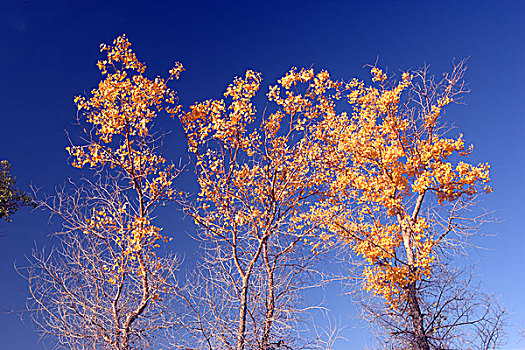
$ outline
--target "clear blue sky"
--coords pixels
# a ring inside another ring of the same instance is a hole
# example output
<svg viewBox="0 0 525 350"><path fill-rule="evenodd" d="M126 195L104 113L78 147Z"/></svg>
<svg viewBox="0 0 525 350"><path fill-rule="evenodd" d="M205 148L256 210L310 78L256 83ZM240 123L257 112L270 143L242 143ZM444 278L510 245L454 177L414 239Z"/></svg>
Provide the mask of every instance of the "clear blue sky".
<svg viewBox="0 0 525 350"><path fill-rule="evenodd" d="M525 340L517 335L525 330L525 184L524 180L525 96L525 1L519 1L289 1L72 1L3 1L0 10L0 158L10 160L20 188L28 190L31 183L50 193L68 177L79 174L67 164L65 129L74 132L75 108L72 97L91 90L100 78L95 63L100 57L98 50L100 42L110 43L119 34L126 33L140 59L147 62L149 72L164 74L175 60L182 61L187 70L174 86L186 107L194 101L218 96L232 79L249 68L262 72L267 83L273 82L292 66L312 66L329 70L336 77L365 77L367 73L363 66L377 62L379 66L395 72L418 67L427 61L437 75L449 69L453 58L469 58L467 76L472 92L465 100L467 105L451 109L447 116L476 147L471 162L490 162L494 191L481 205L496 212L502 223L485 227L496 237L480 239L475 243L488 248L472 255L484 290L496 293L510 314L509 349L525 349ZM25 282L12 269L15 261L21 266L35 243L41 246L51 242L46 236L53 232L45 214L25 209L16 214L12 223L0 223L0 278L0 348L8 350L34 350L43 348L27 319L22 323L16 314L25 304ZM175 237L174 249L182 252L194 249L184 232L193 229L176 218L169 226ZM361 349L367 341L367 329L351 328L345 333L352 343L338 345L340 349ZM180 138L180 146L173 147L174 158L184 154L184 141ZM339 310L342 323L351 318L346 308Z"/></svg>

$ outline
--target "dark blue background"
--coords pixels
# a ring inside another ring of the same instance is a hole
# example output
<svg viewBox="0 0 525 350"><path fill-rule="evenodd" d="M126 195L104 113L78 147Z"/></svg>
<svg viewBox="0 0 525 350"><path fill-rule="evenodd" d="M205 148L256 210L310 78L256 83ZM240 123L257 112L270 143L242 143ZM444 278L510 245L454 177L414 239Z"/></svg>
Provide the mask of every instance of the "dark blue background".
<svg viewBox="0 0 525 350"><path fill-rule="evenodd" d="M525 253L524 148L525 74L525 2L521 1L257 1L4 1L0 5L0 158L9 160L21 188L28 190L30 183L50 193L68 177L77 177L80 172L67 165L65 129L75 134L73 96L91 91L101 77L95 65L100 56L98 49L101 42L109 43L118 35L126 33L140 59L147 63L150 74L163 75L177 59L188 69L174 86L186 107L196 100L220 96L229 82L247 69L261 70L266 84L272 83L294 65L328 69L335 78L368 77L363 65L376 63L392 72L420 67L426 61L437 75L449 69L454 58L470 57L467 76L472 92L465 100L467 105L449 108L448 117L476 147L471 162L488 161L491 165L494 193L486 197L483 206L496 212L503 223L484 227L496 237L476 240L476 244L486 248L473 253L471 261L477 263L483 289L497 293L510 314L509 349L525 348L523 336L525 325ZM24 209L17 213L12 223L0 223L0 263L0 349L42 349L28 319L21 322L17 311L24 308L26 283L14 271L13 264L22 265L34 244L49 246L53 242L46 236L54 231L45 214ZM329 289L327 299L339 322L351 325L344 333L350 343L340 342L337 349L361 349L372 343L367 327L353 319L350 301L338 295L340 290ZM163 211L163 223L174 238L169 248L182 252L190 262L196 245L186 236L195 228L174 209ZM160 127L173 131L168 151L173 160L185 155L185 146L176 123L165 120ZM193 186L192 175L186 175L181 182L181 186Z"/></svg>

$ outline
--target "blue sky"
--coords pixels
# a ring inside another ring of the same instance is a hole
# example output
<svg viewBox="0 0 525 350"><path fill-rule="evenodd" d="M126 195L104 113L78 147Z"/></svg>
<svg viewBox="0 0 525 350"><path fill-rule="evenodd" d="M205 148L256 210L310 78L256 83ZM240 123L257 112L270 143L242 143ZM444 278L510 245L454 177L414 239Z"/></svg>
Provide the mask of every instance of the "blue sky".
<svg viewBox="0 0 525 350"><path fill-rule="evenodd" d="M466 78L472 91L465 99L466 105L451 108L447 116L475 147L471 162L490 162L494 193L485 197L482 206L497 213L500 223L485 226L485 231L495 237L479 239L476 243L486 248L473 253L472 258L485 291L496 293L509 313L509 349L525 349L525 339L517 334L525 331L525 238L523 232L525 225L524 143L525 77L525 2L521 1L289 1L149 1L3 1L0 10L0 77L0 158L10 160L20 188L28 190L31 183L47 193L79 173L67 164L65 129L74 132L75 108L72 97L90 91L100 79L96 64L100 42L110 43L119 34L126 33L140 59L146 61L149 72L163 75L177 59L187 68L180 81L173 85L186 107L194 101L219 96L233 77L251 69L262 72L266 83L272 83L293 66L326 69L336 78L367 77L364 65L374 64L393 72L419 67L426 62L436 74L449 70L453 59L469 58ZM0 277L0 331L2 347L6 349L43 349L29 321L21 322L16 311L24 308L26 282L15 273L13 264L23 265L25 257L35 245L50 245L47 235L54 231L45 214L24 209L17 213L12 223L0 223ZM192 245L186 234L192 227L178 221L170 224L170 230L176 233L174 249L191 255ZM369 340L363 325L347 330L346 336L352 342L339 345L339 349L361 349ZM182 138L172 146L173 159L184 155L185 147ZM350 307L339 310L342 323L351 320ZM175 126L175 141L181 135Z"/></svg>

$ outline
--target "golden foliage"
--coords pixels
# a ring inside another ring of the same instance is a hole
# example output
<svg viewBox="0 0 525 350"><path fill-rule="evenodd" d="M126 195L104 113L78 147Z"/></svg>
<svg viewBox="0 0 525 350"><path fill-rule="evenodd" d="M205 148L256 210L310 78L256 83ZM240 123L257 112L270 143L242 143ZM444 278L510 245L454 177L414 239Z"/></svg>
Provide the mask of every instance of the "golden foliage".
<svg viewBox="0 0 525 350"><path fill-rule="evenodd" d="M406 298L406 285L431 274L436 255L435 247L439 240L429 219L419 215L423 201L434 195L439 205L476 195L482 185L489 192L489 164L470 165L460 160L453 166L453 160L469 157L473 146L466 147L462 134L452 139L441 132L442 111L464 91L456 89L463 72L456 71L436 88L432 97L417 101L421 95L412 73L406 72L396 84L389 84L387 74L375 66L371 70L373 85L354 79L345 84L332 80L328 72L294 68L269 89L268 100L277 103L278 109L263 118L260 129L251 127L256 113L252 101L261 83L260 74L248 70L244 78L236 78L224 95L232 100L229 104L223 100L210 100L195 104L181 119L187 133L189 150L197 156L198 179L200 184L201 222L208 230L215 232L253 224L254 233L269 229L269 203L287 203L290 216L288 232L295 232L310 227L321 227L320 241L308 240L315 248L336 236L348 244L357 255L362 256L369 266L364 272L364 288L384 297L395 308ZM344 97L352 107L352 112L336 112L336 102ZM237 200L248 208L239 211L234 204ZM308 203L296 199L310 197Z"/></svg>
<svg viewBox="0 0 525 350"><path fill-rule="evenodd" d="M413 82L414 77L409 73L404 73L398 82L388 87L386 74L374 66L371 71L373 84L368 86L363 82L354 79L344 87L346 96L352 108L352 114L342 113L334 115L320 123L317 136L325 149L324 165L330 174L327 178L327 200L317 205L312 214L312 220L324 222L323 227L350 246L355 253L365 259L370 266L364 270L364 288L385 298L396 309L406 297L406 285L432 273L432 265L437 257L436 246L439 240L428 218L419 215L424 200L434 195L439 205L455 201L465 196L470 198L478 193L482 186L489 193L489 164L470 165L461 160L453 165L454 160L468 157L473 147L466 147L462 135L454 138L446 137L440 128L443 110L462 92L456 89L463 72L455 72L434 90L434 95L423 97L424 92L418 90L421 85Z"/></svg>
<svg viewBox="0 0 525 350"><path fill-rule="evenodd" d="M162 156L158 153L159 143L159 136L152 133L151 127L160 112L164 111L173 118L180 112L176 92L167 86L168 81L178 78L183 69L178 61L170 71L167 80L159 77L152 79L145 76L146 65L138 60L127 38L123 35L114 40L113 45L101 44L101 52L106 53L106 58L97 64L104 78L92 92L90 98L79 96L74 99L80 115L91 130L86 132L87 139L85 144L66 148L73 159L72 163L74 167L81 168L87 165L97 171L113 171L119 179L125 180L121 191L132 190L137 199L138 207L132 209L133 203L120 203L113 213L95 210L89 224L94 229L114 230L117 235L112 235L118 244L125 243L124 253L133 255L139 252L146 246L154 247L159 239L165 239L160 233L160 229L151 224L150 219L151 210L162 201L173 199L176 193L172 183L179 171ZM115 224L115 217L127 213L127 222Z"/></svg>
<svg viewBox="0 0 525 350"><path fill-rule="evenodd" d="M209 100L194 104L181 118L188 139L189 151L196 156L197 175L200 186L199 200L201 216L196 221L212 232L224 232L241 226L250 227L256 236L275 229L274 224L281 228L282 222L274 218L280 213L287 217L285 231L291 233L304 228L306 198L318 194L318 187L323 182L321 173L315 171L311 165L322 153L318 145L307 136L312 130L313 122L325 114L334 114L335 105L327 91L336 89L340 84L331 80L329 74L324 71L315 74L312 69L299 71L292 69L276 85L269 88L268 99L276 103L277 109L264 117L259 128L253 126L256 111L252 101L261 84L261 74L248 70L243 78L236 78L223 95L230 100ZM294 89L302 83L303 95Z"/></svg>

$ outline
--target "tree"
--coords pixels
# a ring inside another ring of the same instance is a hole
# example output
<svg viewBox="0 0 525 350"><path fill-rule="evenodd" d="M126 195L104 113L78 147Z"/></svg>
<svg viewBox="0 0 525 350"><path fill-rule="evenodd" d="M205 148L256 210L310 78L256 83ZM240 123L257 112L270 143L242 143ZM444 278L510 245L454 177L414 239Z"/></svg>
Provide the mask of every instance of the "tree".
<svg viewBox="0 0 525 350"><path fill-rule="evenodd" d="M481 192L489 192L489 164L471 165L462 161L472 152L472 146L466 146L462 134L452 137L450 131L443 122L443 112L448 105L459 100L467 90L463 79L465 67L462 61L439 81L429 75L426 67L419 71L403 73L399 83L389 84L385 73L376 67L372 68L373 85L368 86L356 78L344 86L346 96L353 109L352 113L333 114L319 125L317 136L325 151L322 165L329 174L325 201L317 206L312 215L312 220L322 223L327 232L322 238L337 237L368 265L362 270L363 288L384 300L387 309L375 314L380 323L389 327L393 317L405 322L401 329L391 328L398 338L409 339L400 346L420 349L441 348L443 329L451 325L440 319L443 293L446 288L435 294L435 287L447 282L444 272L446 256L462 249L465 243L476 230L478 222L484 218L483 214L468 216L477 195ZM453 295L447 302L459 302L458 295ZM449 330L445 332L449 339L454 333Z"/></svg>
<svg viewBox="0 0 525 350"><path fill-rule="evenodd" d="M300 289L318 284L320 271L314 270L316 257L305 242L315 234L316 226L308 226L305 220L311 204L320 194L319 189L324 173L312 171L311 162L316 160L320 152L310 138L309 126L326 113L334 113L329 92L338 86L324 70L316 74L312 69L298 72L294 69L269 90L268 98L277 105L273 112L262 116L261 126L254 126L256 111L252 101L260 87L261 75L247 70L245 77L235 79L223 95L230 100L208 100L194 105L181 118L188 140L189 150L193 155L200 189L197 200L186 203L186 211L200 228L203 244L203 261L192 275L185 297L188 309L187 327L190 331L188 348L225 349L290 349L300 346ZM293 79L304 83L304 90L301 94L294 88Z"/></svg>
<svg viewBox="0 0 525 350"><path fill-rule="evenodd" d="M0 163L0 219L4 219L8 222L11 221L11 217L20 207L27 206L35 206L33 198L24 192L15 188L15 178L10 172L11 166L7 160L2 160Z"/></svg>
<svg viewBox="0 0 525 350"><path fill-rule="evenodd" d="M419 282L418 287L419 300L421 311L425 318L425 327L431 348L436 349L499 349L504 345L506 320L505 310L499 306L497 298L493 295L482 293L479 284L474 283L472 272L464 269L455 268L451 265L443 263L434 267L432 276ZM393 310L378 297L372 297L368 295L362 302L365 319L378 327L377 332L377 341L387 349L410 349L414 347L412 326L405 309Z"/></svg>
<svg viewBox="0 0 525 350"><path fill-rule="evenodd" d="M73 166L80 168L87 167L95 173L91 179L85 179L68 190L64 190L40 204L62 220L63 229L55 235L61 244L49 253L35 251L27 275L29 285L31 305L35 321L44 335L56 337L58 346L70 349L107 349L124 350L145 348L157 331L174 325L165 310L175 283L171 278L178 263L176 258L170 256L160 257L154 251L165 238L161 233L161 228L153 224L155 208L174 199L176 193L173 183L180 171L159 154L161 136L153 133L152 124L162 110L173 116L178 113L176 93L167 87L167 82L179 76L183 66L177 63L171 71L168 79L156 78L152 80L144 76L146 66L136 58L125 36L120 36L110 45L101 45L101 51L106 53L106 59L98 62L98 67L105 77L91 93L91 98L75 97L79 112L78 120L83 130L82 144L68 147Z"/></svg>
<svg viewBox="0 0 525 350"><path fill-rule="evenodd" d="M89 97L75 97L83 134L80 142L68 148L74 167L92 169L92 175L40 204L62 220L62 229L56 236L61 244L50 252L33 252L32 266L27 271L35 320L44 334L56 337L60 346L73 349L139 349L148 347L161 329L180 330L172 345L186 349L287 349L320 345L316 340L300 334L301 315L310 305L301 301L301 290L323 283L323 275L316 265L319 253L338 240L366 264L362 271L363 287L382 302L378 307L368 304L375 321L387 330L392 348L426 349L453 346L459 325L477 326L482 349L496 346L501 323L501 313L479 312L480 295L467 288L447 288L461 277L448 267L448 254L460 251L485 215L466 215L480 192L490 192L487 164L470 165L460 160L472 153L461 135L453 137L442 121L444 109L467 91L463 82L464 66L459 64L439 82L424 70L403 74L400 81L390 85L385 74L374 66L371 87L355 79L346 84L332 80L327 71L315 73L313 69L293 69L269 89L267 107L258 126L255 122L256 112L253 101L262 81L260 74L250 71L227 87L224 98L196 103L184 114L167 82L177 78L184 68L177 62L167 79L145 77L145 65L137 59L124 35L100 49L108 56L97 64L105 77ZM156 207L181 198L173 183L181 171L159 154L163 136L153 133L153 121L162 111L181 120L201 191L193 199L181 200L187 214L195 220L203 246L203 258L182 288L176 281L177 258L155 254L165 237L154 223ZM344 97L351 103L353 113L339 112L336 103ZM176 311L169 307L178 302Z"/></svg>

